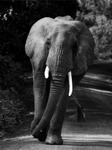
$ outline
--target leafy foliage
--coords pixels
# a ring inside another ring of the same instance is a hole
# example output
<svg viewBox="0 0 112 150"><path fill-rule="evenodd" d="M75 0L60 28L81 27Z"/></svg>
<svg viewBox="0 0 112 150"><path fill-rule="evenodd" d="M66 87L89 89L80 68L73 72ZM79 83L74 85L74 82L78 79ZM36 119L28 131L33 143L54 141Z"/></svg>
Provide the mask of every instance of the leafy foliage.
<svg viewBox="0 0 112 150"><path fill-rule="evenodd" d="M89 1L91 0L81 0L81 4L80 7L82 11L86 14L86 13L93 12L95 14L99 14L107 16L108 15L109 17L111 13L112 13L110 9L111 9L112 5L112 1L110 0L98 0L100 1L94 0Z"/></svg>
<svg viewBox="0 0 112 150"><path fill-rule="evenodd" d="M10 89L12 87L16 88L14 89L19 89L19 85L20 87L18 80L19 82L19 76L21 71L20 68L21 70L21 65L18 63L14 63L14 61L12 61L12 57L10 56L5 57L5 56L0 55L0 85L2 89Z"/></svg>
<svg viewBox="0 0 112 150"><path fill-rule="evenodd" d="M14 130L15 126L16 126L21 123L21 119L24 113L23 114L24 108L23 104L20 100L17 92L12 88L13 89L7 90L0 90L0 130L3 130L7 132L12 132Z"/></svg>
<svg viewBox="0 0 112 150"><path fill-rule="evenodd" d="M112 42L111 44L112 38L112 1L102 0L96 1L98 0L90 0L92 1L86 0L81 0L81 6L80 4L81 11L77 13L77 16L78 20L84 21L87 25L88 27L92 27L91 30L94 36L94 38L96 42L96 53L100 59L112 59Z"/></svg>
<svg viewBox="0 0 112 150"><path fill-rule="evenodd" d="M105 20L101 20L103 21L99 22L97 26L93 26L92 30L94 37L94 38L96 42L96 53L98 54L99 58L106 59L112 59L112 20L107 20L109 21Z"/></svg>

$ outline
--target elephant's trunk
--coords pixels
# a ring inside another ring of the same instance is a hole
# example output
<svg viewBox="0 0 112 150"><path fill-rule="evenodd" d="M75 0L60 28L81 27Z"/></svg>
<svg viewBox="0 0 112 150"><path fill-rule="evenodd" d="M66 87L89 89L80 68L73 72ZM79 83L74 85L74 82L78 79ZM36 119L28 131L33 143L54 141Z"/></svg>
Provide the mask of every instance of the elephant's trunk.
<svg viewBox="0 0 112 150"><path fill-rule="evenodd" d="M47 126L48 126L55 110L57 104L61 93L62 91L62 89L64 85L65 77L59 76L60 77L55 76L53 77L52 78L50 89L50 93L47 105L43 115L39 123L33 131L32 134L34 136L36 135L38 138L38 135L41 131L42 130Z"/></svg>
<svg viewBox="0 0 112 150"><path fill-rule="evenodd" d="M73 91L72 77L72 73L71 70L68 74L69 88L69 94L67 95L71 96ZM46 79L50 78L49 77L49 71L50 71L48 66L47 66L44 73Z"/></svg>

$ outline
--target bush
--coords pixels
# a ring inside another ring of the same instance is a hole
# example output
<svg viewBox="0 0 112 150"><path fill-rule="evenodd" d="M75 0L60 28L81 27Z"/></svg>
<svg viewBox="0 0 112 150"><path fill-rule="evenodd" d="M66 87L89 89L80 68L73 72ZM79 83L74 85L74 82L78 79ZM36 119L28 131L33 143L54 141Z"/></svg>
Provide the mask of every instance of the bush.
<svg viewBox="0 0 112 150"><path fill-rule="evenodd" d="M17 90L19 90L20 85L21 87L20 83L23 83L21 82L20 81L20 75L21 75L23 74L21 69L21 65L20 63L16 63L13 61L13 57L9 56L4 56L0 55L0 88L5 89L11 89L9 88L13 87Z"/></svg>
<svg viewBox="0 0 112 150"><path fill-rule="evenodd" d="M26 57L24 48L25 42L28 32L33 20L32 20L28 15L24 14L29 12L22 11L17 13L12 9L7 8L7 9L0 14L0 65L0 130L7 132L13 131L15 127L21 123L22 118L26 113L26 108L24 105L24 101L23 103L25 97L23 92L24 86L24 79L21 77L25 74L24 73L30 70L30 63L28 58ZM11 16L10 13L9 13L11 10ZM30 20L31 19L31 21L27 21Z"/></svg>
<svg viewBox="0 0 112 150"><path fill-rule="evenodd" d="M107 20L104 16L102 19L100 15L100 19L98 16L99 19L96 20L97 24L97 25L92 27L92 33L93 33L96 45L96 52L99 58L106 59L111 59L112 57L112 20Z"/></svg>
<svg viewBox="0 0 112 150"><path fill-rule="evenodd" d="M95 0L90 0L92 1L88 0L79 0L81 1L80 6L80 15L83 22L84 20L89 27L95 25L96 23L96 17L101 15L102 17L102 15L106 17L108 19L112 19L112 1L104 0L97 0L99 1Z"/></svg>
<svg viewBox="0 0 112 150"><path fill-rule="evenodd" d="M12 88L13 89L7 90L0 90L0 128L2 131L11 132L12 132L17 125L21 123L21 119L24 114L23 111L24 113L24 108L23 104L20 100L17 92Z"/></svg>
<svg viewBox="0 0 112 150"><path fill-rule="evenodd" d="M95 50L97 56L101 59L112 59L112 25L112 1L100 0L99 1L95 0L81 0L81 4L80 6L81 12L78 12L77 15L77 19L83 21L87 24L88 28L89 26L94 37L96 45Z"/></svg>
<svg viewBox="0 0 112 150"><path fill-rule="evenodd" d="M6 59L8 55L9 56L13 57L13 61L16 62L18 62L25 65L23 66L25 69L25 66L28 62L28 58L26 57L24 48L25 44L25 41L30 27L29 23L32 21L28 22L27 17L27 13L26 15L24 11L22 12L17 14L12 8L11 15L8 14L10 13L6 12L10 10L10 9L1 15L0 22L0 48L0 53L1 55L6 57Z"/></svg>

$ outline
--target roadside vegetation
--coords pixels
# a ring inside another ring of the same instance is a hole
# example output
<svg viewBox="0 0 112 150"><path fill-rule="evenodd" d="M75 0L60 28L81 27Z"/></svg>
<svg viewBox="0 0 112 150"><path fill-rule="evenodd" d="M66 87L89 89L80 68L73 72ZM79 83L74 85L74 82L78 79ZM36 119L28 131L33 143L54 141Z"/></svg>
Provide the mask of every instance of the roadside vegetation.
<svg viewBox="0 0 112 150"><path fill-rule="evenodd" d="M28 0L21 2L20 6L18 6L17 0L14 1L5 7L0 6L0 133L5 133L13 132L16 127L21 124L22 118L28 111L27 101L30 96L31 99L31 94L29 95L28 89L26 85L27 84L26 80L27 80L25 73L31 72L31 68L29 60L25 54L24 47L27 35L31 26L38 20L43 17L48 16L53 17L59 16L70 15L78 20L84 21L90 29L94 37L96 44L95 51L98 59L108 60L112 60L112 0L98 0L100 1L92 0L80 0L80 4L76 3L76 0L67 1L67 0L58 1L46 0L42 0L28 1Z"/></svg>
<svg viewBox="0 0 112 150"><path fill-rule="evenodd" d="M110 0L98 0L100 1L94 0L90 0L92 1L86 0L81 0L80 10L82 11L77 12L78 19L83 21L90 27L91 31L93 34L95 40L96 46L95 50L97 55L98 59L107 60L111 60L112 58L112 24L112 1Z"/></svg>

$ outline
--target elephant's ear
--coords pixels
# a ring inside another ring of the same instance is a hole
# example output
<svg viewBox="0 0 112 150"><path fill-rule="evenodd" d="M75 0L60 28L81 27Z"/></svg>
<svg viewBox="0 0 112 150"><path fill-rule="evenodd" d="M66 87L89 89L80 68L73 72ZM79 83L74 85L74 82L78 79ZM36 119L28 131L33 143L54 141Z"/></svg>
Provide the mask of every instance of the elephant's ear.
<svg viewBox="0 0 112 150"><path fill-rule="evenodd" d="M92 65L95 58L94 48L95 46L94 40L92 35L87 27L83 24L82 25L82 29L77 36L78 47L76 48L78 48L77 53L74 57L75 57L73 64L74 65L73 68L73 75L78 75L83 73L87 71L88 67L88 66Z"/></svg>

